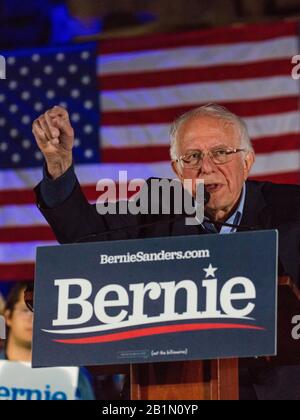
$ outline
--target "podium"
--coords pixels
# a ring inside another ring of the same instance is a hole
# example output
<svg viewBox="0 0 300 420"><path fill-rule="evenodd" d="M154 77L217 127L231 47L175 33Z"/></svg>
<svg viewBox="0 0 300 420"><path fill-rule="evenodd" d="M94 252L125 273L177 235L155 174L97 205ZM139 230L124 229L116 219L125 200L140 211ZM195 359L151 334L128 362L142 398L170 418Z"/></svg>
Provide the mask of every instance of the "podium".
<svg viewBox="0 0 300 420"><path fill-rule="evenodd" d="M134 400L238 400L239 395L238 390L238 359L229 359L227 360L201 361L182 362L172 363L131 366L131 398Z"/></svg>
<svg viewBox="0 0 300 420"><path fill-rule="evenodd" d="M212 235L157 238L141 240L80 244L38 248L37 255L35 293L35 311L33 353L33 367L76 366L99 366L90 368L94 374L130 374L132 400L239 400L239 358L250 364L253 360L245 358L276 354L277 270L277 231L239 233L235 235ZM298 309L300 295L289 278L280 278L280 295L287 293L291 302L287 308L283 303L282 308L290 309L292 304ZM239 259L232 265L232 255L238 255ZM290 314L284 314L282 324L284 330L285 319ZM284 358L285 348L278 356ZM257 264L261 260L265 263Z"/></svg>
<svg viewBox="0 0 300 420"><path fill-rule="evenodd" d="M120 366L92 367L88 369L95 374L123 374L130 375L131 383L131 400L239 400L239 359L225 359L223 360L201 361L194 361ZM278 353L276 357L260 359L247 359L242 361L243 366L252 367L262 362L269 367L275 366L300 364L300 341L296 342L292 339L291 332L287 327L290 323L293 314L300 313L300 291L289 276L279 277L278 336Z"/></svg>

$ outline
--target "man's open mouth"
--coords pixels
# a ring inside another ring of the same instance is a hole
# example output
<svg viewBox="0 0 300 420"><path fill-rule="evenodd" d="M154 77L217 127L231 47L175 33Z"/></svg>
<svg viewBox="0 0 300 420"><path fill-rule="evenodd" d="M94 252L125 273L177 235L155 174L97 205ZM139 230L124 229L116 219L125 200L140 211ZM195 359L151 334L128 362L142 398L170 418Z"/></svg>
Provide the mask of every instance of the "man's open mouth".
<svg viewBox="0 0 300 420"><path fill-rule="evenodd" d="M222 184L206 184L205 187L206 191L210 193L214 193L218 191L222 188Z"/></svg>

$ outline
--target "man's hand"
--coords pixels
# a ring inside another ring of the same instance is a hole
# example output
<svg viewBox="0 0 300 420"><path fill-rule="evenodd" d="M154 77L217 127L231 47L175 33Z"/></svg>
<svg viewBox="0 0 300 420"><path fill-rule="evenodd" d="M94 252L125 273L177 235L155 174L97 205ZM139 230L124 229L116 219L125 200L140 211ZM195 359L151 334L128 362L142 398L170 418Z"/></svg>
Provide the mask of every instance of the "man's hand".
<svg viewBox="0 0 300 420"><path fill-rule="evenodd" d="M32 130L39 148L44 156L47 164L47 168L50 175L53 179L56 179L65 173L71 167L73 158L72 151L74 144L74 131L71 125L68 112L63 107L54 107L36 120L34 121Z"/></svg>

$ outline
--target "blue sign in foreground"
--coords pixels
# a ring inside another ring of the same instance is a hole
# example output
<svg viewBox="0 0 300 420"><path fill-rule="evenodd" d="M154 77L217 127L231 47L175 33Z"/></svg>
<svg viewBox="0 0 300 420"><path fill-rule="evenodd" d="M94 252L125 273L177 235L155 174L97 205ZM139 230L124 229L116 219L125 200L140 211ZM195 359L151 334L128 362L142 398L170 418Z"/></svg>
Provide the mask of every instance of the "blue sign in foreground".
<svg viewBox="0 0 300 420"><path fill-rule="evenodd" d="M38 248L37 255L35 294L35 312L33 366L38 367L145 363L171 361L276 355L277 274L277 230L226 235L209 235L81 244Z"/></svg>

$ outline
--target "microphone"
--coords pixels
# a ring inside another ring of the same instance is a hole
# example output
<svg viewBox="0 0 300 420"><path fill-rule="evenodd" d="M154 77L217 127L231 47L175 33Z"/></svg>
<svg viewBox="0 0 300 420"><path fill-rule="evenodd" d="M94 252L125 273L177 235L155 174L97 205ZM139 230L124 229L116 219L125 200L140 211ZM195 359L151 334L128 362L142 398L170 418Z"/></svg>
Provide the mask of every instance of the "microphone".
<svg viewBox="0 0 300 420"><path fill-rule="evenodd" d="M214 221L212 220L207 218L205 221L206 222L214 225L217 227L222 227L222 226L234 228L240 231L253 231L258 229L258 227L243 225L239 225L227 223L226 222Z"/></svg>

